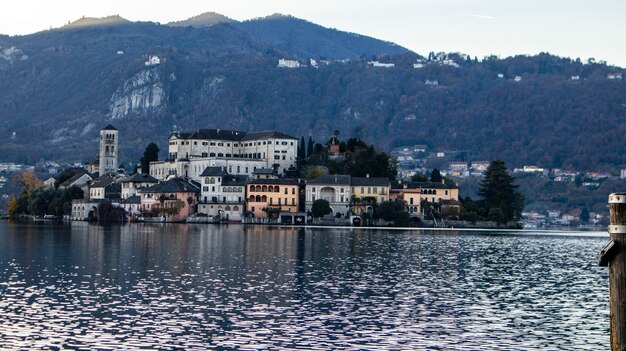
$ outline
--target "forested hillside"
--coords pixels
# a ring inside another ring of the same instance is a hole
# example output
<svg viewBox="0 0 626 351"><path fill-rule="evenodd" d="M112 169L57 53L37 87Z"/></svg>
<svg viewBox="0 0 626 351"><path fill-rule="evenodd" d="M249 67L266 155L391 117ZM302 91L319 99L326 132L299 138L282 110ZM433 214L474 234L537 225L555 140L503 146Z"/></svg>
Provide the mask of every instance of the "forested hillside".
<svg viewBox="0 0 626 351"><path fill-rule="evenodd" d="M111 122L120 130L122 161L136 161L149 141L157 141L163 149L173 125L182 130L211 127L249 131L277 129L296 136L311 135L321 141L338 128L343 137L357 136L386 148L408 144L426 144L435 149L464 150L467 159L504 159L510 167L526 164L593 169L602 165L626 165L626 81L607 78L609 74L622 73L623 69L594 62L583 62L546 54L479 60L461 55L428 55L430 60L389 43L325 28L290 17L276 16L243 23L220 20L210 16L177 25L134 23L116 17L18 37L0 37L0 161L34 162L40 158L79 161L95 158L98 129ZM276 67L280 58L300 60L302 67L292 69ZM373 60L396 65L387 69L367 64ZM145 66L149 56L159 56L159 64ZM413 68L417 60L423 60L421 68ZM315 59L319 66L312 66L309 59Z"/></svg>

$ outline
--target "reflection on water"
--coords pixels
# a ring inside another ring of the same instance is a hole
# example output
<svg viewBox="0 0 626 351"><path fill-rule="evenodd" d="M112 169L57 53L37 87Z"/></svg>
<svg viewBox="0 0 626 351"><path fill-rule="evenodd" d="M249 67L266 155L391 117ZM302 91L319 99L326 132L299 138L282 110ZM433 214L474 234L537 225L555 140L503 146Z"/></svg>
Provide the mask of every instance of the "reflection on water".
<svg viewBox="0 0 626 351"><path fill-rule="evenodd" d="M368 349L491 350L534 349L591 350L608 349L608 293L607 270L595 267L595 256L607 241L606 237L495 234L458 232L395 232L340 229L314 229L229 225L151 225L99 226L77 223L66 226L0 224L0 348L17 349L71 348L102 349L285 349Z"/></svg>

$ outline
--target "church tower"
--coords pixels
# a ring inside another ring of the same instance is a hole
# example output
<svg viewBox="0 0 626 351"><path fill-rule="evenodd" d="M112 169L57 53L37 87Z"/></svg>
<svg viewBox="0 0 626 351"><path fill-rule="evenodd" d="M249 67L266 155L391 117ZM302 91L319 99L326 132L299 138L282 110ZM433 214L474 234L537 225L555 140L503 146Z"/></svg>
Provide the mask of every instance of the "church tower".
<svg viewBox="0 0 626 351"><path fill-rule="evenodd" d="M100 132L99 162L99 172L100 176L108 174L114 174L117 172L118 164L118 130L110 124L103 128Z"/></svg>

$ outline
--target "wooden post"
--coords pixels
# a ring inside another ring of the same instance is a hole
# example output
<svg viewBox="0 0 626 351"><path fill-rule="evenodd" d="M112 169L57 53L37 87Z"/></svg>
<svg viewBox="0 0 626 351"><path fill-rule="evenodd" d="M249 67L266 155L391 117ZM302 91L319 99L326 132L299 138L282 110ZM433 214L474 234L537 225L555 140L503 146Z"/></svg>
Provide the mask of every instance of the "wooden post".
<svg viewBox="0 0 626 351"><path fill-rule="evenodd" d="M610 224L608 229L614 245L612 257L608 260L609 274L610 323L610 339L612 351L626 351L626 193L614 193L609 196Z"/></svg>

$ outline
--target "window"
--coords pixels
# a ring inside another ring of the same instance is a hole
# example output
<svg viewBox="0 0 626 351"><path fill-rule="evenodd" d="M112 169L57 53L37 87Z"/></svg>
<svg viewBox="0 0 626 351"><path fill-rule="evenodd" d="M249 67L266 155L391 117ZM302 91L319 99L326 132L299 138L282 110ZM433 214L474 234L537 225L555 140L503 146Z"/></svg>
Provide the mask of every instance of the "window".
<svg viewBox="0 0 626 351"><path fill-rule="evenodd" d="M270 198L269 200L269 204L272 205L273 203L273 198Z"/></svg>
<svg viewBox="0 0 626 351"><path fill-rule="evenodd" d="M218 143L217 146L224 146L224 143Z"/></svg>
<svg viewBox="0 0 626 351"><path fill-rule="evenodd" d="M344 193L344 188L340 188L340 193Z"/></svg>
<svg viewBox="0 0 626 351"><path fill-rule="evenodd" d="M368 194L371 194L372 189L370 188L372 187L368 187Z"/></svg>
<svg viewBox="0 0 626 351"><path fill-rule="evenodd" d="M269 145L273 143L271 141L267 141L268 146Z"/></svg>
<svg viewBox="0 0 626 351"><path fill-rule="evenodd" d="M448 190L445 190L445 195L448 195Z"/></svg>
<svg viewBox="0 0 626 351"><path fill-rule="evenodd" d="M316 189L314 186L312 189L312 192L315 192L316 190Z"/></svg>
<svg viewBox="0 0 626 351"><path fill-rule="evenodd" d="M410 197L410 199L409 203L412 205L414 202L414 198L412 197Z"/></svg>
<svg viewBox="0 0 626 351"><path fill-rule="evenodd" d="M289 188L285 187L284 192L286 194L288 194L288 189Z"/></svg>
<svg viewBox="0 0 626 351"><path fill-rule="evenodd" d="M278 198L278 205L281 205L281 198Z"/></svg>
<svg viewBox="0 0 626 351"><path fill-rule="evenodd" d="M195 146L197 146L197 141L194 141L193 144Z"/></svg>
<svg viewBox="0 0 626 351"><path fill-rule="evenodd" d="M294 206L295 204L295 198L292 198L291 201L291 205Z"/></svg>
<svg viewBox="0 0 626 351"><path fill-rule="evenodd" d="M279 155L275 155L277 156L274 156L275 161L276 160L280 160L280 156Z"/></svg>
<svg viewBox="0 0 626 351"><path fill-rule="evenodd" d="M295 193L295 188L296 187L292 188L292 195L296 194Z"/></svg>
<svg viewBox="0 0 626 351"><path fill-rule="evenodd" d="M376 187L373 188L373 193L376 194L378 194L378 188Z"/></svg>
<svg viewBox="0 0 626 351"><path fill-rule="evenodd" d="M211 142L210 144L211 146L215 146L216 145L215 142Z"/></svg>
<svg viewBox="0 0 626 351"><path fill-rule="evenodd" d="M294 144L293 140L291 143L290 141L290 145L293 146Z"/></svg>
<svg viewBox="0 0 626 351"><path fill-rule="evenodd" d="M287 159L286 158L283 154L282 159L283 160Z"/></svg>
<svg viewBox="0 0 626 351"><path fill-rule="evenodd" d="M314 202L316 199L315 195L312 195L312 201Z"/></svg>
<svg viewBox="0 0 626 351"><path fill-rule="evenodd" d="M282 145L286 145L289 144L285 141L281 142Z"/></svg>

